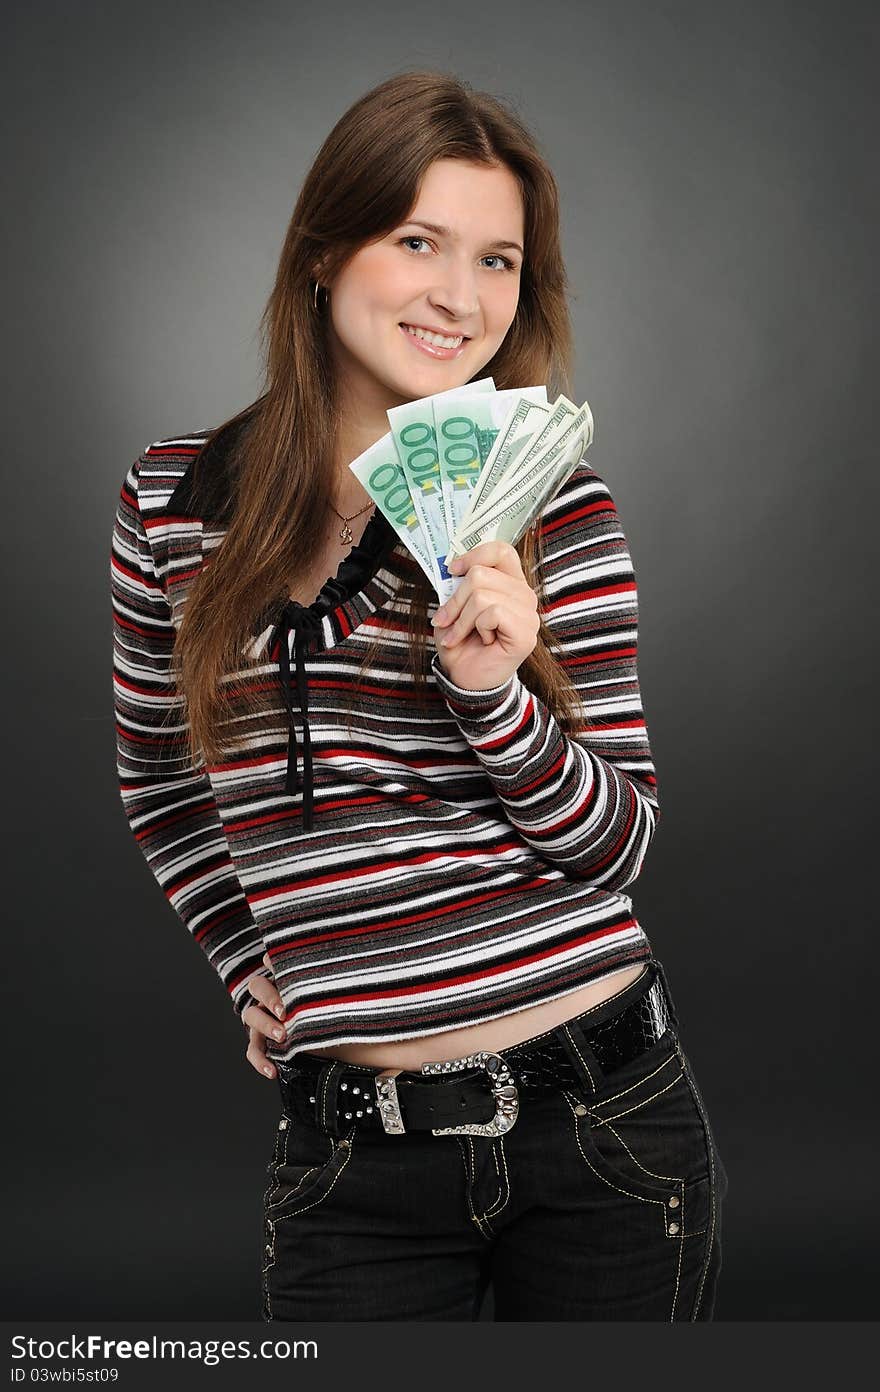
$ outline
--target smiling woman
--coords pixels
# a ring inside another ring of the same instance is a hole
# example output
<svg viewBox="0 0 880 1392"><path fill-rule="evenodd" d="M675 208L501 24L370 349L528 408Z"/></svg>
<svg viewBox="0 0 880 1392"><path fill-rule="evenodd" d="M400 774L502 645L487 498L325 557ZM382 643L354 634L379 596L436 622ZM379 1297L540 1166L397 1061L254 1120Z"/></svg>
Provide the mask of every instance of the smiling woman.
<svg viewBox="0 0 880 1392"><path fill-rule="evenodd" d="M491 1273L498 1319L710 1319L720 1259L720 1209L727 1179L683 1049L666 977L626 892L638 877L660 820L657 781L639 688L637 585L624 531L608 484L582 459L518 545L489 541L462 556L462 588L430 622L428 580L346 466L388 430L388 409L490 375L499 390L539 384L570 396L571 343L555 179L531 136L502 102L441 73L395 75L352 105L327 137L297 197L264 321L268 344L265 393L217 430L155 440L126 473L113 532L114 689L120 794L139 846L175 909L223 981L248 1035L246 1060L278 1085L280 1108L264 1205L264 1318L472 1320Z"/></svg>
<svg viewBox="0 0 880 1392"><path fill-rule="evenodd" d="M525 234L521 183L507 167L441 157L430 164L422 177L411 215L401 227L359 249L335 275L322 277L329 291L328 329L343 393L341 408L344 418L357 423L358 436L339 439L338 462L342 465L355 455L364 431L378 439L387 429L386 409L400 402L431 394L474 378L499 350L517 314L520 294L520 264L492 248L522 246ZM435 241L415 233L416 226L433 231ZM433 220L438 209L443 209L444 226Z"/></svg>

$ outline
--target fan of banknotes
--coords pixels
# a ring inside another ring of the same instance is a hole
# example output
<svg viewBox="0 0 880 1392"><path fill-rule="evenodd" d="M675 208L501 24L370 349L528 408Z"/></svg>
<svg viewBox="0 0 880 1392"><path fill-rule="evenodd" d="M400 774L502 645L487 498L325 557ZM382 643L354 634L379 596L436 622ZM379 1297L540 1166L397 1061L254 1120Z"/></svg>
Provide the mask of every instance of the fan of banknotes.
<svg viewBox="0 0 880 1392"><path fill-rule="evenodd" d="M464 577L449 575L448 562L486 540L500 539L514 544L565 483L593 439L593 417L586 401L579 408L562 395L549 404L545 385L498 391L491 376L395 407L387 412L391 430L348 465L424 570L443 604L455 592Z"/></svg>

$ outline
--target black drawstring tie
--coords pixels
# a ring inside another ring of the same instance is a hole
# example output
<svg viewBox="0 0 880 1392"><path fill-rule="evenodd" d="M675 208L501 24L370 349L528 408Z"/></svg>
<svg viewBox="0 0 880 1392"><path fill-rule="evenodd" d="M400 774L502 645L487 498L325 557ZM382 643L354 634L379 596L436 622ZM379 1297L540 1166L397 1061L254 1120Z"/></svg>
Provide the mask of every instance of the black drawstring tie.
<svg viewBox="0 0 880 1392"><path fill-rule="evenodd" d="M270 641L270 653L274 648L275 639L279 640L279 670L282 692L289 720L288 757L284 791L295 796L300 790L300 780L297 765L297 745L295 719L291 695L289 633L295 632L295 659L297 695L303 722L303 774L302 785L303 807L303 830L313 830L313 773L310 732L308 717L308 684L304 661L308 636L321 632L322 616L292 600L285 607Z"/></svg>
<svg viewBox="0 0 880 1392"><path fill-rule="evenodd" d="M328 618L335 642L345 637L349 629L346 622L339 622L331 616L348 600L370 582L397 544L399 537L391 524L376 507L360 541L340 563L335 577L327 579L312 606L304 606L295 600L288 600L270 634L268 648L270 658L274 653L276 640L281 643L278 658L281 687L289 722L288 760L284 787L287 794L294 795L303 790L303 830L313 830L313 774L310 731L308 717L308 686L304 660L308 637L321 634L323 621ZM298 771L296 731L291 693L289 635L295 632L295 658L297 694L303 722L303 776L301 785ZM335 633L338 624L342 633ZM277 612L273 604L271 613Z"/></svg>

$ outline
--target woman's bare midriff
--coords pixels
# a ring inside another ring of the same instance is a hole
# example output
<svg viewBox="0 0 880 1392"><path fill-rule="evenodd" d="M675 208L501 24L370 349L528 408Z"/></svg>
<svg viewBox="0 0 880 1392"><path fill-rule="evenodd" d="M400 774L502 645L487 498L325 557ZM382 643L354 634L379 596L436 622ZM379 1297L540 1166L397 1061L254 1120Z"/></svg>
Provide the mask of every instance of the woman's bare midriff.
<svg viewBox="0 0 880 1392"><path fill-rule="evenodd" d="M309 1052L316 1055L391 1071L418 1071L423 1063L446 1060L485 1050L495 1052L543 1033L601 1003L633 982L648 968L644 961L610 973L559 998L476 1025L442 1032L413 1040L343 1045Z"/></svg>

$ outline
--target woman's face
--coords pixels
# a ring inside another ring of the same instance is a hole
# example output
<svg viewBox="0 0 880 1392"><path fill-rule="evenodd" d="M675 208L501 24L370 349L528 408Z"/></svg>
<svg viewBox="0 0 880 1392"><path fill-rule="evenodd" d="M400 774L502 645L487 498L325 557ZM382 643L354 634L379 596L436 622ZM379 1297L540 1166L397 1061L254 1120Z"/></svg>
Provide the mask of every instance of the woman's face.
<svg viewBox="0 0 880 1392"><path fill-rule="evenodd" d="M331 342L344 385L385 409L385 401L412 400L465 384L496 354L514 318L518 304L524 243L524 214L518 185L507 167L491 168L443 158L428 168L410 219L379 240L362 247L330 284ZM422 327L463 341L439 356L429 343L421 343L401 326ZM426 222L444 227L441 233L417 225Z"/></svg>

